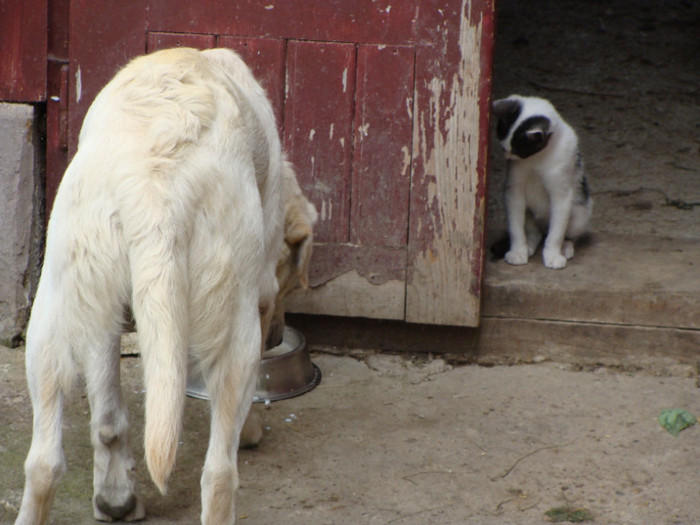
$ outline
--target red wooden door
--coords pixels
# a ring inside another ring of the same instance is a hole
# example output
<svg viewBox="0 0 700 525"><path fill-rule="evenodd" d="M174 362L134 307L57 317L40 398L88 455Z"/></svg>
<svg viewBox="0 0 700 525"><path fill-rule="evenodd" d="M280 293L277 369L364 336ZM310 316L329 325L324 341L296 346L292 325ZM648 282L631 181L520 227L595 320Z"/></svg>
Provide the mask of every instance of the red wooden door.
<svg viewBox="0 0 700 525"><path fill-rule="evenodd" d="M481 283L493 28L493 0L329 0L258 0L193 2L156 0L108 0L96 8L94 1L71 1L71 148L75 146L82 116L98 91L131 56L171 46L230 47L241 52L266 87L275 108L286 151L297 168L302 186L319 211L310 292L290 298L290 311L404 320L412 322L474 326L478 323Z"/></svg>
<svg viewBox="0 0 700 525"><path fill-rule="evenodd" d="M23 0L3 0L0 4L0 101L25 102L42 102L46 100L47 80L46 68L48 41L48 17L47 0L39 0L30 3Z"/></svg>

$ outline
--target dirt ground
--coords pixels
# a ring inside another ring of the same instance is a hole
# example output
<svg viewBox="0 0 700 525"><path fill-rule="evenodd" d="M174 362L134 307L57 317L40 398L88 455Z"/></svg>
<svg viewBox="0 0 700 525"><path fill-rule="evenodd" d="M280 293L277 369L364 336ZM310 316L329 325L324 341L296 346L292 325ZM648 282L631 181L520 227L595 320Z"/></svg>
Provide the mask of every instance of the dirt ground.
<svg viewBox="0 0 700 525"><path fill-rule="evenodd" d="M273 403L268 410L256 405L265 422L264 442L256 449L239 452L240 487L237 503L238 523L259 525L434 524L547 524L546 512L556 508L583 509L596 524L687 524L700 522L700 428L694 426L673 437L656 422L662 408L680 407L700 415L700 395L693 378L622 374L605 369L581 372L553 363L507 367L451 367L439 359L417 362L389 355L365 355L363 360L326 354L313 356L324 376L321 385L304 396ZM151 524L197 524L199 513L199 479L207 442L208 416L205 400L187 399L185 427L167 498L160 497L149 478L142 459L143 392L138 358L123 358L122 367L124 390L132 418L132 441L139 464L139 484ZM22 464L30 443L31 412L25 386L22 349L0 349L0 524L13 523L21 496ZM77 389L66 412L65 443L68 470L57 495L51 520L54 525L91 524L92 463L86 400Z"/></svg>
<svg viewBox="0 0 700 525"><path fill-rule="evenodd" d="M440 359L424 360L358 353L361 359L322 352L313 358L324 374L321 385L307 395L257 408L265 420L265 436L259 448L239 453L238 523L300 525L547 524L547 512L560 506L602 524L700 524L700 428L693 426L674 438L656 422L662 408L680 407L700 416L700 397L693 370L681 367L662 377L644 371L632 374L606 369L576 371L576 366L548 362L510 367L450 366ZM499 0L494 85L495 99L516 93L548 97L579 133L595 202L593 231L672 237L697 237L700 218L700 3L688 0L534 1ZM138 358L122 359L124 390L132 418L132 441L139 464L139 484L151 524L199 522L199 478L208 436L208 415L205 401L187 399L185 428L168 497L162 498L150 482L142 459L143 395ZM23 371L23 349L0 348L0 524L14 522L23 486L22 464L30 443L31 413ZM64 441L68 466L55 503L50 523L58 525L93 523L91 512L92 451L88 440L88 401L77 389L67 409ZM503 228L502 188L504 167L499 152L494 150L488 224L491 232Z"/></svg>

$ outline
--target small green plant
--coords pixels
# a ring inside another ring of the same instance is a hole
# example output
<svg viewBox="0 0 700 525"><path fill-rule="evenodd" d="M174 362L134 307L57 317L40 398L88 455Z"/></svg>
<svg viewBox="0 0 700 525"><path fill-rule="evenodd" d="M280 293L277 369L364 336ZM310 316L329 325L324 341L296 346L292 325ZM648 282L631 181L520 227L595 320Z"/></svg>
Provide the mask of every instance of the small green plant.
<svg viewBox="0 0 700 525"><path fill-rule="evenodd" d="M693 414L683 409L664 409L661 413L658 419L659 423L673 436L677 436L684 429L696 424L697 420Z"/></svg>
<svg viewBox="0 0 700 525"><path fill-rule="evenodd" d="M573 523L580 523L588 521L593 521L593 516L587 509L581 508L574 508L566 506L552 508L544 513L551 522L560 523L566 522Z"/></svg>

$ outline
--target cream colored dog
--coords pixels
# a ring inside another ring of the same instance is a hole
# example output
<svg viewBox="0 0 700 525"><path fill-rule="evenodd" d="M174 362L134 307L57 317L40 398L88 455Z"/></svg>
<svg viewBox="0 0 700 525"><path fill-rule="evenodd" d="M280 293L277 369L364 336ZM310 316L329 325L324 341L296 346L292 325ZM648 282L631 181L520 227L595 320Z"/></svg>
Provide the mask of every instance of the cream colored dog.
<svg viewBox="0 0 700 525"><path fill-rule="evenodd" d="M63 401L75 379L79 364L84 370L92 416L91 435L94 448L94 516L100 520L135 520L145 517L132 474L134 460L127 441L127 415L119 384L119 345L124 305L130 305L136 322L143 361L145 387L145 456L152 479L163 494L175 460L183 412L188 351L200 360L211 400L211 434L201 480L203 524L234 524L234 497L238 485L237 458L239 434L251 404L261 352L280 288L275 275L279 267L289 272L281 288L305 281L315 211L298 189L293 169L283 158L272 110L263 90L236 53L221 49L205 51L178 49L159 52L132 60L98 95L85 118L77 152L59 188L48 229L45 262L27 333L26 366L34 413L32 442L25 466L26 483L17 524L46 524L58 481L65 471L61 427ZM301 230L291 226L295 215L303 216Z"/></svg>

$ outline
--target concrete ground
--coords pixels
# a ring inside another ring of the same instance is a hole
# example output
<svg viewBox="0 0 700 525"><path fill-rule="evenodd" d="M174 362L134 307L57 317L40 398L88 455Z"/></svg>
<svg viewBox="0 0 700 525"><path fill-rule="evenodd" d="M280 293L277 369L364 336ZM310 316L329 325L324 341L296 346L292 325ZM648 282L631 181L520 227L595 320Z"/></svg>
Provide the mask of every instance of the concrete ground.
<svg viewBox="0 0 700 525"><path fill-rule="evenodd" d="M274 403L267 410L256 404L264 419L265 435L259 448L239 452L241 486L237 501L238 523L262 525L431 524L538 524L550 522L546 513L557 508L579 510L595 524L687 524L700 522L700 428L692 427L673 437L656 422L662 408L680 407L700 415L700 396L691 369L677 370L675 377L620 373L604 368L582 372L553 362L508 367L450 366L440 359L412 360L398 356L357 353L356 358L315 353L314 362L322 369L323 381L314 391L296 398ZM208 437L207 402L188 398L184 431L167 497L160 496L149 479L142 456L143 404L140 359L133 357L122 358L123 385L132 420L131 436L138 463L139 486L151 524L199 522L199 479ZM0 348L0 524L10 524L16 516L23 485L22 464L30 443L31 410L25 384L22 349ZM92 458L88 434L88 404L81 390L77 388L66 411L64 444L68 468L57 495L49 523L57 525L93 523L91 507Z"/></svg>

